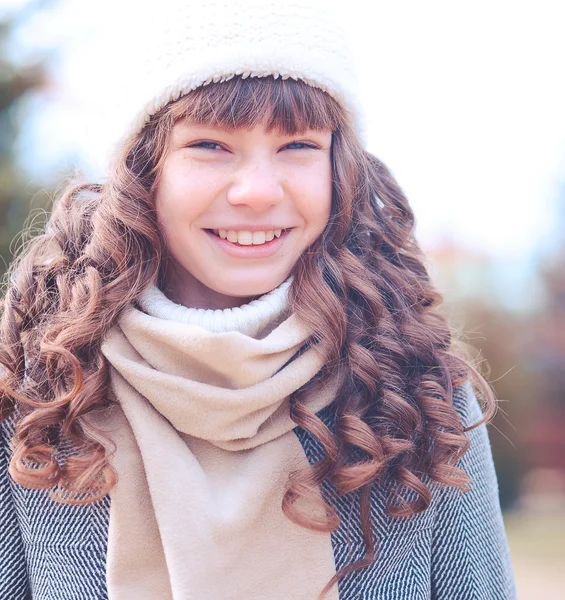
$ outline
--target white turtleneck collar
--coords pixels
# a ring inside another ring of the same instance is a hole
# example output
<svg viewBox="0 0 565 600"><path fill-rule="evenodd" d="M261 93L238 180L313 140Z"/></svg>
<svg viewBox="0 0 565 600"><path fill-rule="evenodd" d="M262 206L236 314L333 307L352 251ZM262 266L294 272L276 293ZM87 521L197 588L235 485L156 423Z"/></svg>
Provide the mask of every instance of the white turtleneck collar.
<svg viewBox="0 0 565 600"><path fill-rule="evenodd" d="M225 309L202 309L192 308L177 304L167 298L159 288L153 286L141 295L138 301L141 308L147 314L160 319L196 325L214 333L237 331L253 338L269 324L277 321L288 307L288 293L292 279L290 276L280 286L247 304L237 307Z"/></svg>

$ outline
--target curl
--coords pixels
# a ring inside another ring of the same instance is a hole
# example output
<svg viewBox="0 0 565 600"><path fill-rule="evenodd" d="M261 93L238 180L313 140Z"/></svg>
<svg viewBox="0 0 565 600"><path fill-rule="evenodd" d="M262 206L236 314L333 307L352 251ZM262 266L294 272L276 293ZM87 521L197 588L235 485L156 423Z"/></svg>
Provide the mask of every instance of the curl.
<svg viewBox="0 0 565 600"><path fill-rule="evenodd" d="M438 310L442 299L431 283L422 254L414 238L414 218L408 202L385 166L360 147L352 131L346 126L335 135L333 148L335 191L333 214L321 239L299 259L290 298L295 313L311 327L328 364L345 366L348 376L334 403L336 418L334 431L322 430L316 416L300 410L313 390L309 383L295 394L292 415L295 422L320 441L326 453L321 461L294 475L284 506L289 517L308 528L307 515L289 511L289 505L327 479L333 483L338 494L359 493L363 517L361 523L366 546L365 558L340 570L324 590L324 594L344 575L372 563L376 556L376 544L371 535L370 489L379 484L390 490L387 512L393 517L406 518L429 508L434 483L466 490L470 479L456 464L469 446L461 420L453 405L453 390L471 378L482 393L487 409L482 422L491 417L495 404L490 388L474 368L455 352L449 325Z"/></svg>

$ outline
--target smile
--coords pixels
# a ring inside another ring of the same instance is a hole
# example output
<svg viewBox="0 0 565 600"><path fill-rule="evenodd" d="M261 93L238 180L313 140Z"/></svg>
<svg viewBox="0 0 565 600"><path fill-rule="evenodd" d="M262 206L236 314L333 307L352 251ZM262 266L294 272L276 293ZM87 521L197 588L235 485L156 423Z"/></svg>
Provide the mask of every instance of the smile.
<svg viewBox="0 0 565 600"><path fill-rule="evenodd" d="M263 231L252 231L254 232L243 230L239 231L233 230L214 229L210 230L213 234L234 244L243 246L256 245L262 245L272 241L275 238L279 238L285 230L283 229L278 229Z"/></svg>
<svg viewBox="0 0 565 600"><path fill-rule="evenodd" d="M244 230L220 230L206 229L204 230L210 240L216 248L230 257L238 259L265 259L277 255L286 244L292 228L278 230L256 231L251 232ZM231 239L237 241L230 241L227 237L231 234ZM225 238L221 236L225 234Z"/></svg>

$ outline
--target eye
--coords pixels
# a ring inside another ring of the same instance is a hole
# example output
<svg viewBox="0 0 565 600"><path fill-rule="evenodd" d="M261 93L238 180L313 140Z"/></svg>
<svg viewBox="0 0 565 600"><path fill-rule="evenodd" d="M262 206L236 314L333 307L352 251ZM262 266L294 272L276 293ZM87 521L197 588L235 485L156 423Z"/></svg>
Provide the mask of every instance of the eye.
<svg viewBox="0 0 565 600"><path fill-rule="evenodd" d="M310 149L319 149L321 148L317 145L313 143L307 142L300 142L296 141L298 142L293 142L284 146L284 148L293 150Z"/></svg>
<svg viewBox="0 0 565 600"><path fill-rule="evenodd" d="M219 143L211 141L199 141L191 144L187 147L194 148L200 148L208 150L221 150L223 149L221 145Z"/></svg>

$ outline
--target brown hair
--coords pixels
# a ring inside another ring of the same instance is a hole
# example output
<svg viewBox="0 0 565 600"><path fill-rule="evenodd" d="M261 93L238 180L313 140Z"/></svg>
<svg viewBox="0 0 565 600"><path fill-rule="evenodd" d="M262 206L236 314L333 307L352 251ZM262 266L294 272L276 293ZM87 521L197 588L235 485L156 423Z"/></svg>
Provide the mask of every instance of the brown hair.
<svg viewBox="0 0 565 600"><path fill-rule="evenodd" d="M69 188L56 203L44 234L35 237L14 264L4 304L0 333L0 363L5 368L0 381L0 420L18 409L10 471L15 481L28 488L51 488L56 500L76 503L96 500L107 494L117 480L99 436L86 425L85 414L108 405L109 369L99 345L124 308L160 278L166 253L154 210L153 195L173 124L182 117L230 128L251 127L258 124L290 134L313 129L332 128L333 194L331 216L325 231L294 265L291 307L314 331L313 344L327 359L323 371L291 397L291 418L320 441L325 451L324 459L291 476L282 508L291 520L309 529L332 532L340 522L334 509L316 494L323 481L331 482L338 495L359 491L366 558L341 570L324 589L328 590L343 574L371 563L376 558L369 506L370 487L377 482L391 482L390 514L403 517L425 510L431 502L430 481L465 489L469 479L455 464L469 446L463 425L452 404L453 389L471 378L481 391L490 417L495 406L490 388L471 365L455 353L449 327L437 308L442 299L431 283L414 236L414 216L404 195L384 164L364 150L340 106L325 92L292 80L236 77L229 81L201 87L155 114L143 131L125 144L106 185L83 184ZM305 399L314 387L323 385L337 368L345 368L346 378L333 404L336 422L334 432L306 407ZM300 499L323 503L319 519L301 509ZM62 444L73 449L62 462L57 454Z"/></svg>

